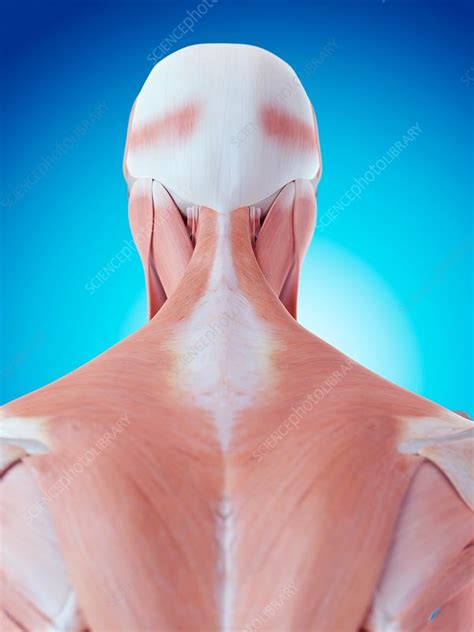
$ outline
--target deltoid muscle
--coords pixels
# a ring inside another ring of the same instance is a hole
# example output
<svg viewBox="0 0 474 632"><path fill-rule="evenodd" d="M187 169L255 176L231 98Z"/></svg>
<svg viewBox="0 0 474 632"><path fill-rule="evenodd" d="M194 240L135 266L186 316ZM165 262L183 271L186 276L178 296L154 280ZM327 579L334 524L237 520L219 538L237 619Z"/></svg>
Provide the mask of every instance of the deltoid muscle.
<svg viewBox="0 0 474 632"><path fill-rule="evenodd" d="M2 407L2 630L122 632L150 631L407 632L465 632L472 629L473 427L469 420L385 381L301 327L295 320L299 271L315 225L315 191L322 167L313 108L293 71L277 57L253 46L203 45L185 48L154 67L136 100L130 119L124 163L132 231L144 266L150 321L143 328L68 376Z"/></svg>

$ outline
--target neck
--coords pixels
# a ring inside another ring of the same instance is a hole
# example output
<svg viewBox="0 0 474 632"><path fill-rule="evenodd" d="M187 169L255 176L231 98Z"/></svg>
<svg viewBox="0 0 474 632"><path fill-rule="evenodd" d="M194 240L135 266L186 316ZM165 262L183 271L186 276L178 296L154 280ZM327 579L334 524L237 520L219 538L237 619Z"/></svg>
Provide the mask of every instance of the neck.
<svg viewBox="0 0 474 632"><path fill-rule="evenodd" d="M232 312L244 301L250 302L258 317L265 319L271 318L294 321L268 284L259 266L253 249L249 213L249 208L238 209L228 214L221 214L206 208L200 208L196 244L192 258L175 292L166 302L156 316L158 322L187 320L191 315L194 308L203 296L219 297L219 312ZM208 313L210 320L214 320L220 315Z"/></svg>
<svg viewBox="0 0 474 632"><path fill-rule="evenodd" d="M272 329L277 319L293 320L266 282L253 253L250 234L248 209L240 209L230 214L220 214L203 208L200 212L195 252L177 289L163 306L153 321L162 324L167 321L169 325L166 337L173 356L172 381L181 392L191 394L197 406L207 412L215 425L221 448L225 454L229 448L236 416L251 405L259 389L266 385L271 374L271 360L274 344ZM269 323L271 311L275 315Z"/></svg>

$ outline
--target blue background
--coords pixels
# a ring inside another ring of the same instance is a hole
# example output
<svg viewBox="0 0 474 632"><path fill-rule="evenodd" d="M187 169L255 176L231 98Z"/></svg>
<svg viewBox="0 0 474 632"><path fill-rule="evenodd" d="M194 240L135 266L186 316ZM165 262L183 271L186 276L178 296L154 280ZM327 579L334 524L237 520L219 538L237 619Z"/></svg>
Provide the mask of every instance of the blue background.
<svg viewBox="0 0 474 632"><path fill-rule="evenodd" d="M317 112L324 164L318 204L322 216L360 176L417 122L423 132L323 231L315 235L303 273L300 318L313 331L388 378L450 408L474 411L472 399L472 249L473 99L472 8L462 2L354 2L308 3L287 1L250 2L219 0L174 49L199 42L239 42L259 45L284 58L299 73ZM147 57L199 2L191 0L158 3L106 2L6 4L1 34L4 76L1 210L3 218L2 279L3 402L55 380L105 350L145 321L144 285L140 260L136 253L91 295L85 286L129 240L126 187L122 175L122 157L130 108L152 65ZM26 177L103 101L108 111L12 205L12 196ZM337 48L310 74L304 69L333 40Z"/></svg>

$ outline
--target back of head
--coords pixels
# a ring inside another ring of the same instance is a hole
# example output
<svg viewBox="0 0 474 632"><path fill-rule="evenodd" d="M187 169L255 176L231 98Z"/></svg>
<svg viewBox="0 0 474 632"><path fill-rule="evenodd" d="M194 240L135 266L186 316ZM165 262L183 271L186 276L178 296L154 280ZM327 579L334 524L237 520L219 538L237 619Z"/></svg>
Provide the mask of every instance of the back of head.
<svg viewBox="0 0 474 632"><path fill-rule="evenodd" d="M281 59L258 47L234 44L204 44L185 48L164 59L153 68L136 100L130 119L123 170L130 186L136 179L149 178L162 184L181 206L192 205L205 206L220 212L229 212L239 207L257 205L265 211L266 202L286 184L297 179L316 181L320 174L321 164L316 122L310 102L294 71Z"/></svg>

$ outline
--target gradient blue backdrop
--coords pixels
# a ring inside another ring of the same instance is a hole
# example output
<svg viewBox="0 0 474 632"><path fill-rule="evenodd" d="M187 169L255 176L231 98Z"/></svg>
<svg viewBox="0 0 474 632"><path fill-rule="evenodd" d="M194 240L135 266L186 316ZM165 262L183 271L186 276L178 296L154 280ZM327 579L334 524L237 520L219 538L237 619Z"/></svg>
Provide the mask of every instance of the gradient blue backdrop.
<svg viewBox="0 0 474 632"><path fill-rule="evenodd" d="M176 47L202 42L245 42L265 47L287 60L301 76L318 115L324 167L319 196L319 211L322 216L368 168L416 122L423 131L396 160L313 241L302 279L301 318L305 325L352 356L396 382L446 406L474 412L472 397L472 250L473 98L472 9L460 2L351 2L311 3L283 1L253 2L219 0ZM7 4L1 31L4 75L2 95L3 124L1 209L3 217L2 286L3 401L9 400L52 381L102 352L145 321L143 274L136 252L92 295L85 286L130 239L122 159L129 109L152 66L147 57L199 1L171 2L106 2ZM108 108L103 117L12 204L15 191L38 166L103 101ZM310 73L305 68L332 40L337 48Z"/></svg>

